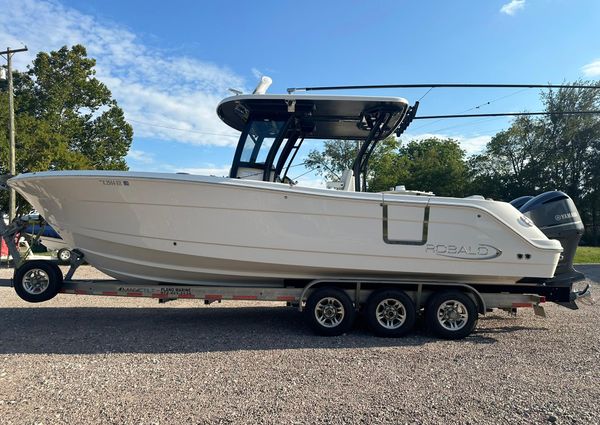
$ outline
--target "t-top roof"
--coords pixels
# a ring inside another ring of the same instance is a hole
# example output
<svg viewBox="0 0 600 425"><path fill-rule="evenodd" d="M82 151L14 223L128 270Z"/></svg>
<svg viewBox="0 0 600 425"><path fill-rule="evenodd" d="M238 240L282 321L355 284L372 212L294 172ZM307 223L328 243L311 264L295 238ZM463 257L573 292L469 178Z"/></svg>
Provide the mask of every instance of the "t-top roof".
<svg viewBox="0 0 600 425"><path fill-rule="evenodd" d="M217 114L227 125L241 132L250 118L257 119L287 120L294 113L302 123L303 137L318 139L346 139L359 140L368 138L370 130L368 122L365 118L380 111L390 112L390 118L385 125L385 131L379 137L386 137L394 131L397 125L403 118L408 107L408 101L402 98L392 97L327 96L311 95L240 95L226 98L217 106Z"/></svg>

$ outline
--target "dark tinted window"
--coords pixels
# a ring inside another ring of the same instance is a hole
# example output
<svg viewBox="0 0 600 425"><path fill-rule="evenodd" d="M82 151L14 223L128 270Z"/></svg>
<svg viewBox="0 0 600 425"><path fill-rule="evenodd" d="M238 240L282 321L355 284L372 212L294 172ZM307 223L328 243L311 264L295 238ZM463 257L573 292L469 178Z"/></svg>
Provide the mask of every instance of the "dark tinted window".
<svg viewBox="0 0 600 425"><path fill-rule="evenodd" d="M265 120L263 121L254 121L251 125L248 135L245 141L244 146L240 160L247 163L264 163L269 150L284 124L284 121L279 121Z"/></svg>

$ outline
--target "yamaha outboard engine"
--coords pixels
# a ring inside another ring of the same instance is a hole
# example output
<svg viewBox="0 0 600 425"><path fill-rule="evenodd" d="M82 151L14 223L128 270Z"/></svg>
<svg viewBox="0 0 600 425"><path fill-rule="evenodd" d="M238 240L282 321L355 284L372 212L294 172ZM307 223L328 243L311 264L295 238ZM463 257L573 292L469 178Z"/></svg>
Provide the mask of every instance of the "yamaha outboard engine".
<svg viewBox="0 0 600 425"><path fill-rule="evenodd" d="M530 218L537 227L550 239L555 239L559 241L563 248L563 252L555 272L555 277L564 274L571 274L576 273L573 268L573 260L578 243L584 232L584 226L572 199L564 193L559 191L550 191L539 195L531 199L519 208L522 213ZM517 198L514 202L522 198Z"/></svg>
<svg viewBox="0 0 600 425"><path fill-rule="evenodd" d="M529 201L535 197L529 195L527 196L522 196L511 201L510 204L515 208L520 210L521 207Z"/></svg>

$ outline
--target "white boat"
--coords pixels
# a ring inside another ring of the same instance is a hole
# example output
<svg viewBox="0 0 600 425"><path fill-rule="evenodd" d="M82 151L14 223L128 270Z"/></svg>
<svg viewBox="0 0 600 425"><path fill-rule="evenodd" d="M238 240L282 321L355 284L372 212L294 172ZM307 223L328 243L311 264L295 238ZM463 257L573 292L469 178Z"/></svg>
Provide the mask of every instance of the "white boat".
<svg viewBox="0 0 600 425"><path fill-rule="evenodd" d="M558 240L548 238L528 217L508 203L473 197L461 199L400 192L369 193L353 190L365 188L366 163L377 142L407 126L416 111L402 98L255 94L233 96L222 101L216 110L223 121L241 132L229 177L114 171L56 171L21 174L8 181L57 231L68 245L83 253L87 262L105 273L127 283L155 282L163 284L268 286L279 287L320 278L390 278L422 281L457 282L476 285L508 285L524 282L549 283L553 279L564 248ZM286 173L304 139L348 139L362 141L352 172L346 173L340 190L309 188L293 184ZM560 197L560 207L574 209L562 224L580 223L573 206ZM565 266L566 274L572 271L570 263ZM572 279L560 284L570 287Z"/></svg>

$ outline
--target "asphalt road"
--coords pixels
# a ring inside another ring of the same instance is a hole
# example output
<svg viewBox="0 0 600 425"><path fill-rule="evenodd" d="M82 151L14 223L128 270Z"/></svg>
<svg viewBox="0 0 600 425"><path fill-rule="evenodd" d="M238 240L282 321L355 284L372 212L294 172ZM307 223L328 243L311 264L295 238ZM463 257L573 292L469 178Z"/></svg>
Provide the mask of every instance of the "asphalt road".
<svg viewBox="0 0 600 425"><path fill-rule="evenodd" d="M584 273L589 280L597 284L600 284L600 264L583 264L577 265L574 268L583 273Z"/></svg>

